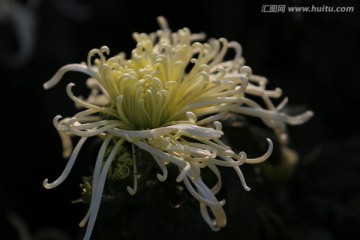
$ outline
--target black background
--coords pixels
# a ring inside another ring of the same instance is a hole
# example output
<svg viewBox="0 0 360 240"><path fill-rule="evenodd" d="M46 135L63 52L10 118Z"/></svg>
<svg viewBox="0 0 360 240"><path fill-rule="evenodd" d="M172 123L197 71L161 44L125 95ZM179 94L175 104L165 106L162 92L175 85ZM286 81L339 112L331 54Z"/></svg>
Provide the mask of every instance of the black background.
<svg viewBox="0 0 360 240"><path fill-rule="evenodd" d="M135 45L131 37L132 32L152 32L158 29L156 17L162 15L166 17L173 31L186 26L193 32L204 32L210 37L239 41L243 48L243 55L255 74L266 76L270 81L270 88L280 87L289 98L289 104L300 109L312 109L316 116L304 125L289 128L292 139L291 145L300 153L301 160L292 178L283 187L280 195L278 188L264 191L278 193L268 195L273 203L273 210L282 220L288 232L287 239L358 239L360 222L360 127L358 115L360 100L359 58L360 54L360 24L359 5L357 1L291 1L287 6L354 6L354 13L261 13L262 4L283 4L279 1L260 2L250 1L233 2L229 0L215 1L123 1L113 0L71 1L82 5L81 9L73 7L69 3L59 4L54 1L41 1L34 13L35 19L33 31L35 42L30 58L24 64L8 66L7 56L18 48L14 32L7 22L2 21L0 27L2 56L0 68L1 88L1 122L2 152L0 182L0 239L16 239L15 231L6 219L9 213L16 213L28 226L32 234L51 228L59 229L75 239L78 232L78 224L86 210L85 206L70 203L79 196L80 176L89 169L91 153L83 151L70 176L60 187L46 191L41 184L45 178L54 179L60 174L67 162L61 158L61 145L52 123L53 117L58 114L69 116L76 111L65 93L65 87L68 82L77 82L77 93L82 94L85 77L71 72L56 88L46 91L41 86L63 65L85 61L89 50L106 44L113 54L123 51L128 54ZM240 230L237 239L247 239ZM252 239L270 239L267 235ZM18 1L23 7L27 1Z"/></svg>

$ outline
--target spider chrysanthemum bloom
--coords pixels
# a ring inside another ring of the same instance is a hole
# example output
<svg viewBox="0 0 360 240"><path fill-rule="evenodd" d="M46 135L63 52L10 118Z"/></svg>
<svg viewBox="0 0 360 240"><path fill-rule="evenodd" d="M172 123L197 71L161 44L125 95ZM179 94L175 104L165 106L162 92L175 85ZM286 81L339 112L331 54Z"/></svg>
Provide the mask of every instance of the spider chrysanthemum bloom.
<svg viewBox="0 0 360 240"><path fill-rule="evenodd" d="M131 164L134 182L134 187L128 187L129 194L135 194L137 190L137 180L141 177L137 172L137 160L134 153L138 149L148 152L163 171L156 176L161 182L167 179L167 165L178 166L179 174L176 181L184 183L190 193L199 201L201 214L209 226L215 231L226 225L226 217L223 207L225 200L220 201L215 197L221 188L221 176L218 167L231 167L236 171L244 188L250 190L239 167L245 163L260 163L270 156L273 146L271 140L267 139L269 145L268 150L256 159L249 159L244 152L236 153L219 139L223 136L221 120L225 119L230 112L260 118L266 125L275 130L281 141L286 142L285 124L302 124L313 115L310 111L295 117L291 117L281 112L286 103L286 99L278 106L274 106L270 98L280 98L282 90L265 90L267 79L252 74L251 68L244 66L240 45L235 42L229 42L225 39L212 39L205 43L198 42L204 39L204 34L191 34L189 29L185 28L173 33L169 29L164 18L158 17L162 29L152 34L133 34L137 44L128 60L123 52L107 59L109 52L107 47L91 50L88 56L87 63L66 65L59 70L52 79L43 85L47 89L55 85L67 71L78 71L90 75L87 84L91 91L87 99L76 97L72 91L74 84L70 83L67 87L67 93L76 105L85 109L72 117L63 119L59 116L55 117L54 124L62 137L64 145L64 155L70 155L68 163L60 177L52 183L44 182L45 188L52 188L62 183L68 175L83 144L88 138L99 137L103 142L98 154L92 179L92 192L89 210L81 225L88 223L85 239L89 239L95 222L102 196L106 177L113 160L122 156L124 143L130 143L133 155ZM203 168L209 168L217 178L217 184L208 187L203 181L201 174ZM74 135L81 138L72 152L69 135ZM230 48L234 51L234 59L223 61ZM253 101L253 96L263 100L263 105Z"/></svg>

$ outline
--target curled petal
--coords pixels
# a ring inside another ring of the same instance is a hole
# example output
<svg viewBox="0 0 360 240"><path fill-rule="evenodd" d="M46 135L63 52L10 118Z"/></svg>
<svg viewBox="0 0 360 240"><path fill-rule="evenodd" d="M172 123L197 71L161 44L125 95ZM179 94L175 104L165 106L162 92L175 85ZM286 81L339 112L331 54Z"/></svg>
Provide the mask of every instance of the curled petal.
<svg viewBox="0 0 360 240"><path fill-rule="evenodd" d="M269 145L267 152L262 156L257 158L252 159L248 158L244 161L247 163L252 164L260 163L268 159L272 153L273 149L273 145L272 141L268 138L267 137L267 141Z"/></svg>
<svg viewBox="0 0 360 240"><path fill-rule="evenodd" d="M47 189L51 189L56 187L62 183L67 177L71 170L81 148L87 138L86 137L82 137L79 141L72 154L64 170L58 179L56 180L52 183L48 183L48 179L45 179L43 182L43 186Z"/></svg>
<svg viewBox="0 0 360 240"><path fill-rule="evenodd" d="M53 120L53 124L58 131L60 131L65 132L70 130L68 128L64 122L67 122L68 119L65 119L61 121L59 120L63 118L62 117L61 115L56 115L58 116L55 116Z"/></svg>
<svg viewBox="0 0 360 240"><path fill-rule="evenodd" d="M97 73L83 64L68 64L59 69L53 77L42 86L46 89L47 89L51 88L57 84L62 78L65 73L71 71L81 72L86 74L90 76L90 77L97 78Z"/></svg>
<svg viewBox="0 0 360 240"><path fill-rule="evenodd" d="M73 83L69 83L67 86L66 91L69 97L77 104L82 107L90 109L93 111L96 111L105 113L110 115L111 116L118 118L118 115L115 110L108 108L98 106L90 103L75 96L72 91L72 87L76 85Z"/></svg>
<svg viewBox="0 0 360 240"><path fill-rule="evenodd" d="M154 156L154 158L158 165L162 171L162 175L158 173L157 176L158 180L162 182L166 180L168 175L168 172L166 167L162 160L158 157Z"/></svg>

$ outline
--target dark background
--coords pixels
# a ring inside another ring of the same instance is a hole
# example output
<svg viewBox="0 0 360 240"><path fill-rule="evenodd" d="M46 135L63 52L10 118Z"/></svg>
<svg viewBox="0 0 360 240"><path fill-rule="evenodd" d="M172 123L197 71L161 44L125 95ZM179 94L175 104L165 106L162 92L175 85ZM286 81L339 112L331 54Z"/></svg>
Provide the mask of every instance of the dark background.
<svg viewBox="0 0 360 240"><path fill-rule="evenodd" d="M56 189L46 191L41 185L45 178L54 179L60 174L67 162L61 158L61 143L52 124L53 117L58 114L69 116L75 112L73 104L66 95L65 87L68 82L76 82L81 92L85 77L79 74L67 74L64 81L55 88L48 91L43 90L42 86L62 65L85 61L89 50L106 44L113 54L123 51L128 54L135 45L131 37L133 31L150 33L158 29L156 17L162 15L166 17L173 31L186 26L193 32L204 32L210 37L239 41L243 48L243 55L255 74L266 76L270 81L269 88L280 87L289 98L289 105L300 109L312 109L316 116L303 126L290 127L291 146L299 152L301 159L292 177L282 186L267 186L259 195L276 217L251 222L245 217L236 235L228 239L279 239L327 239L358 239L360 222L360 128L358 114L360 99L359 59L360 55L360 22L359 5L357 1L292 1L286 5L301 6L354 6L355 13L261 13L262 4L282 4L281 1L258 2L250 1L233 2L229 0L215 1L148 1L144 3L137 1L100 0L84 1L41 1L31 10L28 1L14 1L20 6L15 11L31 11L33 22L25 21L33 39L31 50L23 62L10 60L18 52L20 44L10 21L0 17L0 36L1 120L2 152L0 182L0 239L19 239L8 220L8 215L14 213L24 221L33 236L39 236L49 229L57 229L73 240L78 233L78 223L85 213L86 207L80 204L71 205L71 200L78 199L80 176L89 169L91 153L83 151L68 179ZM254 224L260 229L268 229L264 233L250 234L244 229L255 229ZM240 211L254 204L241 199ZM271 224L273 231L264 226L275 221L279 222L280 230ZM151 222L151 216L143 216L142 222ZM229 223L229 228L236 229L236 225ZM222 239L220 234L211 237Z"/></svg>

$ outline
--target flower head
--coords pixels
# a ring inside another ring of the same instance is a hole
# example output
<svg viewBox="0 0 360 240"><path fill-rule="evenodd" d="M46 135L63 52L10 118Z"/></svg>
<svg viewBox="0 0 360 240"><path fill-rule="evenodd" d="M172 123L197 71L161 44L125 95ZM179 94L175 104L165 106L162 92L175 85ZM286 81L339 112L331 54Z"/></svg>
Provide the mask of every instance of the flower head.
<svg viewBox="0 0 360 240"><path fill-rule="evenodd" d="M88 223L85 239L89 239L98 211L107 174L114 159L127 159L126 169L133 174L134 186L126 188L130 194L136 194L138 178L142 178L137 171L137 162L143 160L135 158L135 153L138 149L148 152L161 169L157 176L161 182L167 179L169 165L176 165L180 173L175 181L183 182L192 196L199 201L201 213L204 219L214 231L226 226L226 216L222 207L226 201L215 198L222 185L219 167L232 167L238 175L244 188L250 190L239 167L245 163L260 163L270 156L273 146L272 141L268 138L269 148L261 157L249 159L244 152L236 153L220 139L223 134L221 121L227 118L229 113L236 113L260 118L266 125L275 130L281 141L286 142L285 124L302 124L312 116L312 111L293 117L281 112L286 103L286 98L279 106L275 106L270 99L281 97L281 89L266 90L267 79L252 74L252 70L244 65L240 45L236 42L229 42L225 39L212 39L205 43L198 42L205 38L205 34L193 34L186 28L171 33L164 18L158 17L161 29L155 33L147 34L133 33L137 44L128 60L123 52L108 59L109 50L106 46L89 51L87 63L70 64L63 67L43 86L47 89L56 85L67 71L77 71L87 74L90 78L86 81L91 93L86 99L75 96L72 91L74 84L70 83L67 87L67 93L76 105L85 109L69 118L55 117L54 124L63 140L64 148L64 155L71 155L64 171L58 179L51 183L46 179L43 184L47 188L54 188L63 182L69 173L82 146L88 138L97 137L103 141L97 157L92 180L92 191L89 212L80 225ZM217 183L213 186L207 186L202 179L201 171L205 168L209 168L217 178ZM72 152L69 135L79 136L80 140ZM130 143L132 154L125 155L124 142ZM224 61L224 57L230 51L234 51L234 59ZM263 105L253 101L253 96L263 100Z"/></svg>

